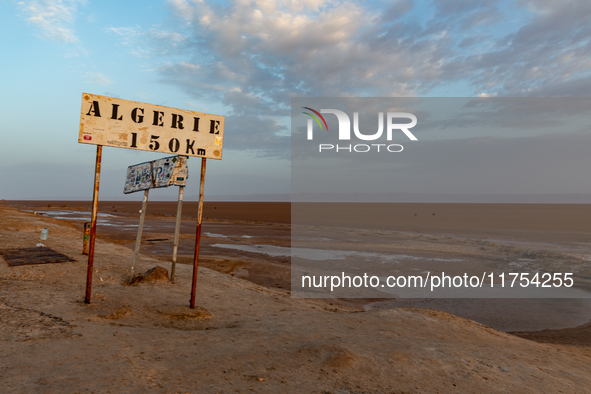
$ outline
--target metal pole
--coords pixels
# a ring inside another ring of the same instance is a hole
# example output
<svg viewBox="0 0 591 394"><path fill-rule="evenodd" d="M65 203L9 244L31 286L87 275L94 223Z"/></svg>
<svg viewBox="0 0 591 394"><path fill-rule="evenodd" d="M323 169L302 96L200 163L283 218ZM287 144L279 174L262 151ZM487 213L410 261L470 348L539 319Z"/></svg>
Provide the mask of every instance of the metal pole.
<svg viewBox="0 0 591 394"><path fill-rule="evenodd" d="M135 264L139 253L141 240L143 229L144 221L147 207L147 203L149 194L149 189L145 189L141 212L140 219L136 241L132 264L130 273L130 277L129 281L131 282L133 279L135 271Z"/></svg>
<svg viewBox="0 0 591 394"><path fill-rule="evenodd" d="M184 188L183 186L179 186L179 193L177 210L175 231L173 252L171 272L171 281L174 283L175 268L177 259L177 255L180 231L182 204Z"/></svg>
<svg viewBox="0 0 591 394"><path fill-rule="evenodd" d="M200 243L203 206L204 185L206 165L206 159L202 157L199 200L199 204L197 222L196 238L195 247L194 262L192 280L192 286L190 304L190 308L193 309L195 308L195 298L197 278L198 268L199 249Z"/></svg>
<svg viewBox="0 0 591 394"><path fill-rule="evenodd" d="M102 145L97 145L95 172L93 199L91 219L90 241L88 259L87 279L86 286L85 303L88 304L91 302L91 296L92 278L93 270L94 254L96 231L96 226L98 206L100 176L102 153Z"/></svg>

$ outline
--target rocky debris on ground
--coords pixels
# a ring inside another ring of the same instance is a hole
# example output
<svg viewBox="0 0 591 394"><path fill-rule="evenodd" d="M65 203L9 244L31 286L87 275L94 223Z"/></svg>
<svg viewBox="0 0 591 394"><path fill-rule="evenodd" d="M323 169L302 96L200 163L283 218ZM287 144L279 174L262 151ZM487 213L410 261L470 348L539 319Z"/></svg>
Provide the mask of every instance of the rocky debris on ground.
<svg viewBox="0 0 591 394"><path fill-rule="evenodd" d="M160 266L156 266L143 273L141 273L133 277L130 281L126 282L127 285L137 285L141 283L154 283L158 282L163 283L172 283L169 278L168 270Z"/></svg>

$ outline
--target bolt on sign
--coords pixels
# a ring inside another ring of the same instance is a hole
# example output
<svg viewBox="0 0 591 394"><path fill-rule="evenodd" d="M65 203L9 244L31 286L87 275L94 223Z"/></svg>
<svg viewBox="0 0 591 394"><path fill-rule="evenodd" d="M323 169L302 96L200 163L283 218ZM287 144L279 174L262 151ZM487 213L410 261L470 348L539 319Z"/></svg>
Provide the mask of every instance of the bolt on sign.
<svg viewBox="0 0 591 394"><path fill-rule="evenodd" d="M188 175L187 158L183 156L173 156L139 164L128 167L124 190L124 194L155 188L161 188L171 186L185 186Z"/></svg>
<svg viewBox="0 0 591 394"><path fill-rule="evenodd" d="M225 116L221 116L131 101L109 97L83 93L82 100L79 138L78 142L88 144L158 152L214 159L222 159L222 152Z"/></svg>

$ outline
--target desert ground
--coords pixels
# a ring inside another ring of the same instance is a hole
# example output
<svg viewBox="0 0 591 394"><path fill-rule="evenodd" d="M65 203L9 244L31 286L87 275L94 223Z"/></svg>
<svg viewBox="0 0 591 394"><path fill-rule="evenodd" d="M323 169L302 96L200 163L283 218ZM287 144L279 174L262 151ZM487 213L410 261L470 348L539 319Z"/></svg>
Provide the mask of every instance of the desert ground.
<svg viewBox="0 0 591 394"><path fill-rule="evenodd" d="M96 246L92 304L83 304L88 259L82 255L82 221L70 216L88 209L84 202L36 202L4 202L0 204L0 249L34 247L40 242L74 261L60 263L11 266L0 256L0 387L2 392L188 393L281 392L291 393L518 392L591 392L591 332L584 302L564 311L564 305L541 300L536 311L531 305L519 305L512 316L500 316L507 305L491 304L479 312L445 300L335 300L300 299L290 297L290 260L284 256L275 256L218 246L222 244L290 246L290 210L280 203L247 207L238 203L207 203L195 310L189 308L191 265L178 264L174 285L161 276L126 287L133 251L138 204L105 202L98 211L104 214ZM539 216L539 206L529 212L523 207L499 206L484 213L476 208L451 221L452 207L419 205L409 206L390 228L406 250L430 249L430 253L464 254L484 253L479 242L486 242L487 255L499 253L518 257L524 247L549 250L549 261L556 257L583 266L589 255L586 246L591 234L585 224L588 208L556 206L539 224L530 220ZM170 269L174 203L151 203L137 271L142 273L157 266ZM185 204L179 262L190 263L194 236L195 203ZM525 310L553 318L537 320L536 327L509 334L482 324L487 319L498 328L513 327ZM473 320L445 313L447 307L467 316L474 314ZM50 229L48 241L38 240L43 227ZM483 225L482 215L490 215L490 223ZM385 306L372 308L377 303L391 303ZM556 223L545 229L548 220Z"/></svg>

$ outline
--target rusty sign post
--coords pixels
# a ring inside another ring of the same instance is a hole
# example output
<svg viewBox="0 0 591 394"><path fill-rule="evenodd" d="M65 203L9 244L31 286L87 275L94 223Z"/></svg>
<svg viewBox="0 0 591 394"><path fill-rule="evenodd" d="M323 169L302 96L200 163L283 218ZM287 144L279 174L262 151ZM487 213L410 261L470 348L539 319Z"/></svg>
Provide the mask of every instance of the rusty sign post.
<svg viewBox="0 0 591 394"><path fill-rule="evenodd" d="M131 283L133 280L135 272L135 264L139 253L143 228L147 207L147 203L149 195L149 189L144 190L144 195L142 204L142 208L140 212L140 221L136 241L132 263L130 274L129 282Z"/></svg>
<svg viewBox="0 0 591 394"><path fill-rule="evenodd" d="M192 279L192 284L190 304L190 308L193 309L195 308L195 299L197 278L198 270L199 250L200 246L201 230L203 207L204 186L206 166L206 159L202 157L201 172L200 181L199 204L197 221L196 236L193 270Z"/></svg>
<svg viewBox="0 0 591 394"><path fill-rule="evenodd" d="M179 187L179 192L176 218L174 239L173 248L173 253L171 270L170 279L174 284L174 279L176 267L177 256L179 239L180 235L180 229L182 209L182 204L184 189L184 187Z"/></svg>
<svg viewBox="0 0 591 394"><path fill-rule="evenodd" d="M161 106L86 93L82 93L82 100L78 143L97 145L95 176L89 251L85 303L91 303L92 275L93 271L99 185L102 151L102 147L106 146L198 157L202 158L199 210L195 248L195 257L191 301L191 307L194 307L194 301L197 272L203 199L203 189L206 158L221 160L222 154L225 117L216 115Z"/></svg>
<svg viewBox="0 0 591 394"><path fill-rule="evenodd" d="M93 199L91 219L90 240L88 260L85 300L84 302L88 304L91 302L91 294L92 280L94 257L94 253L96 233L96 226L98 207L98 201L102 153L102 145L98 145L96 153L95 173L94 184Z"/></svg>

